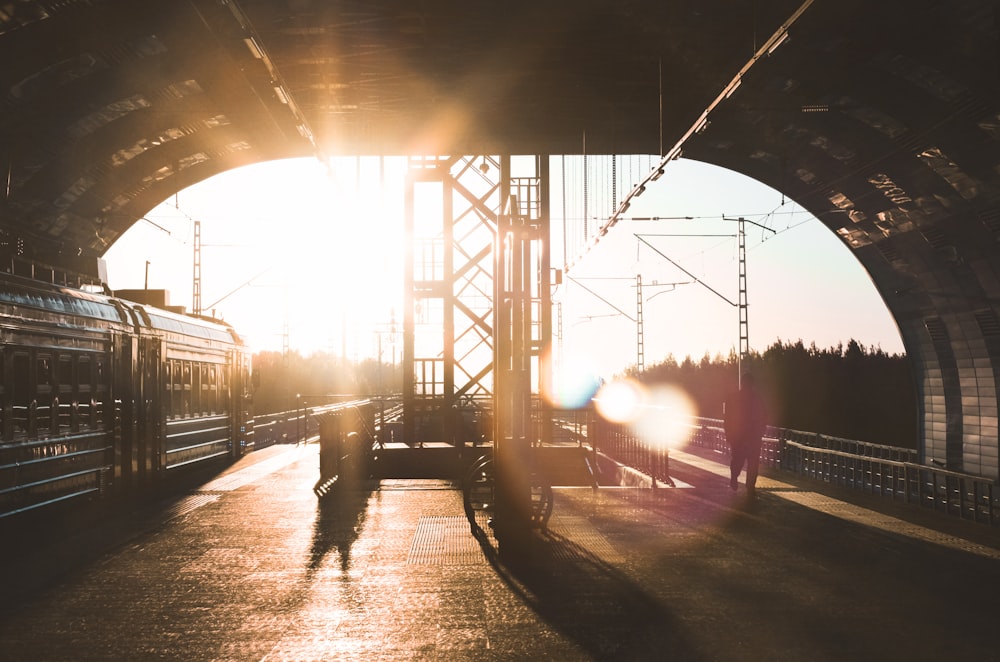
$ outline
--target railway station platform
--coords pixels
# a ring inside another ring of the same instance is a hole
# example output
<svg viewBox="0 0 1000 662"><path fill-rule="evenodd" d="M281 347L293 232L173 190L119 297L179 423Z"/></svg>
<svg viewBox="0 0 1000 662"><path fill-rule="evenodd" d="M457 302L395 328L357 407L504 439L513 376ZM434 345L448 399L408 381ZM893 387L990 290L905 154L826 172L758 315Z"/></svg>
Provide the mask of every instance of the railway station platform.
<svg viewBox="0 0 1000 662"><path fill-rule="evenodd" d="M470 534L460 492L452 482L432 479L372 480L318 499L312 490L318 471L317 445L279 445L258 451L205 482L140 509L107 511L102 517L2 539L0 658L7 660L295 660L977 660L1000 659L995 630L1000 610L1000 536L997 529L779 474L763 474L754 507L730 491L723 458L693 449L671 455L675 487L556 488L549 530L538 537L531 567L508 568Z"/></svg>

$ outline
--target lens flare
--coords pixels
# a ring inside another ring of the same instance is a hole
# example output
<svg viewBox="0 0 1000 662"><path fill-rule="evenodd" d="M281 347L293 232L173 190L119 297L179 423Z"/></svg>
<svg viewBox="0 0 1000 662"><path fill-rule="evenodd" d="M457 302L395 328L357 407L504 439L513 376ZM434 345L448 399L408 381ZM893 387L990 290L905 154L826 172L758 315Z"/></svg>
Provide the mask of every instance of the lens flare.
<svg viewBox="0 0 1000 662"><path fill-rule="evenodd" d="M541 388L546 399L554 406L569 409L575 409L585 406L594 396L601 384L601 380L597 373L585 365L580 364L565 367L549 381L542 383Z"/></svg>
<svg viewBox="0 0 1000 662"><path fill-rule="evenodd" d="M612 382L601 388L594 400L598 412L608 421L627 424L633 433L647 444L663 448L678 448L687 442L694 430L693 421L697 413L696 405L683 389L669 385L645 386L633 380L624 379Z"/></svg>
<svg viewBox="0 0 1000 662"><path fill-rule="evenodd" d="M695 404L685 391L673 386L659 385L647 391L644 405L638 409L638 414L631 422L632 430L648 444L664 448L677 448L687 443L694 431L693 420L697 413Z"/></svg>
<svg viewBox="0 0 1000 662"><path fill-rule="evenodd" d="M632 421L639 410L645 404L646 394L643 385L631 379L622 379L605 384L594 398L595 405L599 413L610 422L625 423Z"/></svg>

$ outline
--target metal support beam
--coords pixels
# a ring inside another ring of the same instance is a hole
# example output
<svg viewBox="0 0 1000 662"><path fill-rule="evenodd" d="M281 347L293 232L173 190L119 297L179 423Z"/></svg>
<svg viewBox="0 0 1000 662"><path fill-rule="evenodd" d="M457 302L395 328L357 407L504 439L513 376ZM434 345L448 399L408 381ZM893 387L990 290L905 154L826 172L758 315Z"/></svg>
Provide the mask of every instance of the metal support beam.
<svg viewBox="0 0 1000 662"><path fill-rule="evenodd" d="M463 443L460 412L471 406L492 409L496 485L494 531L504 557L518 556L530 549L532 448L552 439L551 410L538 396L542 373L550 371L552 326L548 156L536 157L533 163L517 166L531 172L512 177L510 155L498 156L410 158L405 195L405 290L403 370L404 440L414 446L433 440Z"/></svg>
<svg viewBox="0 0 1000 662"><path fill-rule="evenodd" d="M404 440L412 445L434 440L464 445L473 432L463 425L461 411L489 409L493 401L493 274L492 253L500 204L499 178L504 170L494 157L484 156L459 157L410 157L405 194L405 284L403 374Z"/></svg>
<svg viewBox="0 0 1000 662"><path fill-rule="evenodd" d="M495 348L494 434L496 470L496 509L494 529L502 558L523 562L531 555L533 455L531 449L551 439L551 413L537 396L541 374L551 369L551 274L549 248L549 173L547 156L536 158L534 176L519 178L501 177L501 189L506 192L504 207L498 223L494 264ZM503 157L504 171L509 168L509 157Z"/></svg>

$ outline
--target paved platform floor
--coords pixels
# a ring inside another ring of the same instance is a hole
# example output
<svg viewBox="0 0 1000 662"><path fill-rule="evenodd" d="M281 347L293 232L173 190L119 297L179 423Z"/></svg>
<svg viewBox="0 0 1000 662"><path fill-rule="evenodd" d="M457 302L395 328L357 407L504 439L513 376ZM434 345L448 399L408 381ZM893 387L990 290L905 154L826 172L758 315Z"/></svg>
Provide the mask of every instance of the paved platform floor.
<svg viewBox="0 0 1000 662"><path fill-rule="evenodd" d="M496 561L470 533L458 490L448 482L429 480L373 481L319 500L311 490L319 472L316 446L277 446L253 453L215 479L149 508L110 515L81 532L2 540L0 660L269 660L979 660L1000 659L1000 536L995 529L779 476L762 478L756 508L729 491L724 466L711 456L690 451L672 456L677 488L557 488L549 532L537 541L533 567L514 569Z"/></svg>

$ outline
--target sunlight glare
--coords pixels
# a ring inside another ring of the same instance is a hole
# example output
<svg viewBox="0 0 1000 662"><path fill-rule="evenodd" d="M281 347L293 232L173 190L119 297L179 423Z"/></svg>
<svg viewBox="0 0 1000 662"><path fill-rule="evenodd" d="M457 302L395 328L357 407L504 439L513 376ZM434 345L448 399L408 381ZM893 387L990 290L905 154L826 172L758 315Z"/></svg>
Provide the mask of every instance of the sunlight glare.
<svg viewBox="0 0 1000 662"><path fill-rule="evenodd" d="M203 303L207 310L230 322L255 351L281 349L285 333L290 348L307 354L319 350L333 351L353 358L372 356L392 344L391 331L402 310L403 217L402 190L405 162L401 159L344 158L323 163L316 159L294 159L256 164L221 174L186 189L148 213L149 223L139 223L108 251L112 289L142 287L144 268L149 275L149 287L169 290L171 304L192 307L192 230L195 219L201 222L203 241L202 270Z"/></svg>
<svg viewBox="0 0 1000 662"><path fill-rule="evenodd" d="M619 379L604 385L595 397L594 402L599 413L607 419L613 422L624 423L633 420L639 408L644 402L646 398L644 386L638 382L630 379Z"/></svg>
<svg viewBox="0 0 1000 662"><path fill-rule="evenodd" d="M576 362L563 368L550 380L541 384L543 394L552 405L560 408L573 409L585 406L595 394L600 386L601 380L592 367L582 362Z"/></svg>
<svg viewBox="0 0 1000 662"><path fill-rule="evenodd" d="M599 413L609 421L628 424L632 431L646 443L663 448L678 448L688 441L694 429L692 422L696 414L696 406L686 392L675 386L661 384L649 387L630 379L621 379L604 385L594 399Z"/></svg>
<svg viewBox="0 0 1000 662"><path fill-rule="evenodd" d="M647 391L645 404L638 410L638 414L631 424L632 430L647 443L664 448L678 448L687 442L695 429L692 424L696 411L695 404L685 391L677 387L668 385L657 385Z"/></svg>

